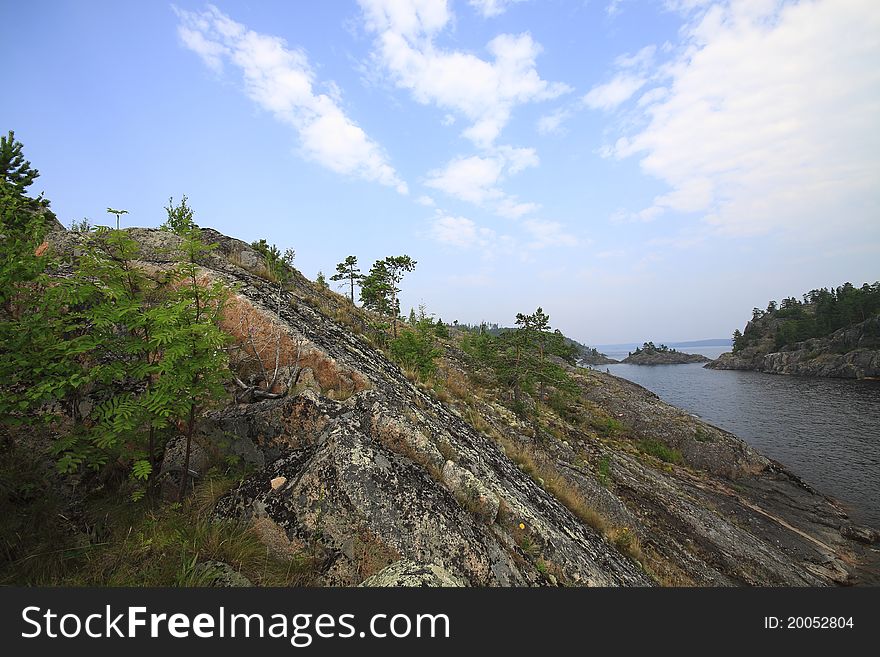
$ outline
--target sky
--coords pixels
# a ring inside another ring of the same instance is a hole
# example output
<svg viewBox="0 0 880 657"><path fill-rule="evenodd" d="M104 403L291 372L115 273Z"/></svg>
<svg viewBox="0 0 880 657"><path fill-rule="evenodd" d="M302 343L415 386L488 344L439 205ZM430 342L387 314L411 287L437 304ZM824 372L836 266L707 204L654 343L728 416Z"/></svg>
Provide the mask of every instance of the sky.
<svg viewBox="0 0 880 657"><path fill-rule="evenodd" d="M0 131L13 130L40 175L32 191L43 191L63 224L86 217L94 224L110 224L107 207L128 209L123 225L159 226L170 197L188 196L198 223L250 242L259 238L296 251L295 266L312 279L353 253L365 271L375 259L407 253L419 264L403 281L402 309L420 305L445 321L512 323L516 313L543 307L553 327L587 344L719 338L743 327L753 307L824 286L880 280L880 15L873 0L410 0L197 2L1 1Z"/></svg>

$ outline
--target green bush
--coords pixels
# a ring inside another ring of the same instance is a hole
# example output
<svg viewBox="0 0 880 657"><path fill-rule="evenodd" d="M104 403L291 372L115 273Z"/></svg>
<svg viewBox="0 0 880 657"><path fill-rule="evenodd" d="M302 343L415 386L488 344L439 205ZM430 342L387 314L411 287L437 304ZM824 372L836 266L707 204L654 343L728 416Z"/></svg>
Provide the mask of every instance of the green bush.
<svg viewBox="0 0 880 657"><path fill-rule="evenodd" d="M638 443L638 447L641 452L655 457L664 462L671 463L680 464L684 462L684 458L681 452L656 439L644 439Z"/></svg>

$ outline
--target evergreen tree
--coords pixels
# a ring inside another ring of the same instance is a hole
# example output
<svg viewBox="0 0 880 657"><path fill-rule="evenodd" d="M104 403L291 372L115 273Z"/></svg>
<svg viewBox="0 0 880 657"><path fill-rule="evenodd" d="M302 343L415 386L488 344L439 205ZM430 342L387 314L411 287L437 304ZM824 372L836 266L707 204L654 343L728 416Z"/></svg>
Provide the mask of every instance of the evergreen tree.
<svg viewBox="0 0 880 657"><path fill-rule="evenodd" d="M407 255L400 256L390 256L375 262L367 276L361 282L361 300L365 307L390 317L393 335L397 338L397 323L400 313L399 301L400 283L405 273L413 271L417 262Z"/></svg>
<svg viewBox="0 0 880 657"><path fill-rule="evenodd" d="M738 329L734 329L732 341L733 351L735 353L741 350L745 345L742 332Z"/></svg>
<svg viewBox="0 0 880 657"><path fill-rule="evenodd" d="M10 130L7 136L0 136L0 221L0 232L32 230L31 217L35 214L42 214L48 219L56 219L49 209L49 202L40 195L35 198L28 195L28 189L39 176L39 171L31 166L31 163L24 158L22 143L15 139L14 131Z"/></svg>
<svg viewBox="0 0 880 657"><path fill-rule="evenodd" d="M354 286L364 279L364 278L357 265L357 257L353 255L349 255L344 261L337 264L336 269L337 273L331 276L330 280L335 281L347 281L350 288L350 302L354 304Z"/></svg>

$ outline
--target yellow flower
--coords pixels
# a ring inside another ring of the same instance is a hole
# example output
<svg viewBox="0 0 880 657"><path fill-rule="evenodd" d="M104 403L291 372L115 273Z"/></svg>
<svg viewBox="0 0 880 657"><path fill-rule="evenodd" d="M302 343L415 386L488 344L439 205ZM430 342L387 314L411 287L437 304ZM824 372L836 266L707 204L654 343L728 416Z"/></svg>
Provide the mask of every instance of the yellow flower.
<svg viewBox="0 0 880 657"><path fill-rule="evenodd" d="M524 530L525 529L525 525L524 523L520 523L519 526L520 530Z"/></svg>

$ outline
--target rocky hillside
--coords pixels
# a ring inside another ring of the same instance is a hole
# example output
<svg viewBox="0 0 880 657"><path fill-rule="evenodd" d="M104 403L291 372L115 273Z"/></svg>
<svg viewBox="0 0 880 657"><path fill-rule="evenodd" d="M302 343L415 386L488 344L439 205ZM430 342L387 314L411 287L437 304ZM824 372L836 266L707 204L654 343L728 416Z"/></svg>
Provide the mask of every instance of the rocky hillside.
<svg viewBox="0 0 880 657"><path fill-rule="evenodd" d="M246 522L275 558L295 560L306 551L315 563L315 583L327 585L423 584L479 586L822 585L876 582L877 554L863 544L877 540L876 531L851 526L843 509L732 435L664 403L641 387L606 374L568 367L579 392L572 403L556 404L550 389L542 399L528 398L528 421L509 411L510 392L474 367L460 347L456 331L443 341L438 371L430 382L422 382L391 361L367 330L371 318L331 291L319 287L295 272L280 294L260 253L242 242L205 229L204 238L219 245L201 263L205 280L221 280L232 287L223 326L241 343L268 341L279 345L280 368L290 385L269 399L237 386L237 400L199 419L199 457L190 466L203 475L211 454L224 453L249 464L251 472L216 502L212 514ZM132 229L127 232L142 245L140 266L157 271L170 265L169 252L178 237L160 230ZM76 248L77 235L58 231L49 240L60 250ZM242 360L237 374L245 385L248 377Z"/></svg>
<svg viewBox="0 0 880 657"><path fill-rule="evenodd" d="M717 359L707 364L706 368L721 369L752 370L769 373L844 378L880 378L880 316L875 316L853 326L840 329L825 337L809 339L777 348L774 339L780 320L772 318L764 318L748 322L745 333L760 336L740 350L723 354Z"/></svg>

